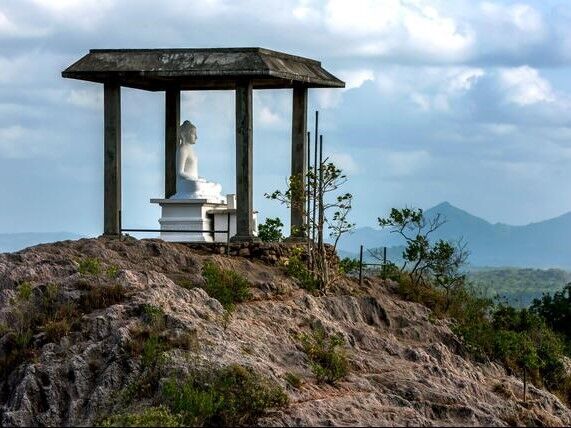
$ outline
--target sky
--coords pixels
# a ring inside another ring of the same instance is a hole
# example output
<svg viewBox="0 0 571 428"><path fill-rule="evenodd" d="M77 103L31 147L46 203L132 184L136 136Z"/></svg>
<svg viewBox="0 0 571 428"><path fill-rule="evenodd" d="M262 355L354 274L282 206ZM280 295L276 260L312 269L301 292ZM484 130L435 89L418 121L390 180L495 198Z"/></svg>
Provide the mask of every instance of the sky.
<svg viewBox="0 0 571 428"><path fill-rule="evenodd" d="M321 60L323 67L346 82L346 89L310 89L308 127L313 130L314 111L319 109L326 154L349 176L344 189L354 194L353 220L360 226L375 226L377 218L397 206L431 207L445 200L493 223L524 224L557 216L571 210L571 1L385 0L275 1L199 0L0 0L0 232L65 231L96 235L103 230L103 88L99 84L63 79L60 72L94 48L228 47L258 46ZM164 94L122 89L123 184L123 227L158 227L159 210L148 199L162 196L164 185ZM288 209L264 198L265 193L284 187L290 168L291 120L291 90L257 91L254 96L254 203L261 219L278 216L287 221ZM198 128L199 175L222 184L224 193L234 193L235 167L234 92L183 92L181 118L191 120Z"/></svg>

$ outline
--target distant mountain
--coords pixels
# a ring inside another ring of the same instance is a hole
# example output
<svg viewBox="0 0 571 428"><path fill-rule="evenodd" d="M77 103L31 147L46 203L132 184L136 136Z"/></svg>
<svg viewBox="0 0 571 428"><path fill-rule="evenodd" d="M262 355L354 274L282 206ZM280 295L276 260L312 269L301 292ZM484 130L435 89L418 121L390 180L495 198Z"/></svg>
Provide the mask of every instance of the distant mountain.
<svg viewBox="0 0 571 428"><path fill-rule="evenodd" d="M0 253L18 251L24 248L43 243L49 243L58 241L79 239L84 237L86 237L75 233L67 232L31 232L27 233L16 233L0 234Z"/></svg>
<svg viewBox="0 0 571 428"><path fill-rule="evenodd" d="M473 266L503 266L571 269L571 212L556 218L523 226L512 226L499 223L493 224L445 202L425 211L427 218L434 218L439 212L446 222L433 236L434 239L456 240L463 237L471 253L469 261ZM352 235L343 238L338 247L345 252L358 253L361 243L366 248L385 246L390 247L402 245L402 241L398 236L387 231L366 227L359 229Z"/></svg>

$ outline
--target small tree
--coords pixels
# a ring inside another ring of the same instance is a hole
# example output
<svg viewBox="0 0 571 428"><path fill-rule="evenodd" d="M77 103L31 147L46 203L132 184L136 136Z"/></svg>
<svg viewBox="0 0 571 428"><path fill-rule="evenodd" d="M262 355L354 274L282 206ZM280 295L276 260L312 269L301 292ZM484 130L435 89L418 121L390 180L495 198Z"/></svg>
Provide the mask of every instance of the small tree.
<svg viewBox="0 0 571 428"><path fill-rule="evenodd" d="M405 241L406 246L403 255L404 263L401 269L402 272L407 268L408 264L412 264L410 271L411 277L415 285L424 280L425 273L429 269L430 245L429 236L441 226L444 222L439 213L428 222L425 217L422 209L405 208L401 209L392 208L389 217L385 218L378 218L379 225L384 228L388 226L391 230L390 233L394 233L400 235Z"/></svg>
<svg viewBox="0 0 571 428"><path fill-rule="evenodd" d="M459 287L463 286L465 279L465 274L461 272L461 268L466 262L468 255L465 245L461 240L455 245L443 240L439 240L429 249L427 260L427 265L430 271L431 276L434 280L437 286L445 290L446 298L445 312L449 309L451 293Z"/></svg>
<svg viewBox="0 0 571 428"><path fill-rule="evenodd" d="M265 223L259 225L258 229L258 237L264 242L281 242L283 239L282 229L284 225L279 217L274 218L267 218Z"/></svg>
<svg viewBox="0 0 571 428"><path fill-rule="evenodd" d="M464 284L465 275L460 271L467 259L468 255L465 244L460 240L455 244L442 240L432 244L429 237L446 222L439 213L431 219L426 219L422 209L405 208L401 209L393 208L388 218L378 218L380 227L389 227L392 233L396 233L404 239L406 244L402 255L404 262L400 272L405 271L410 264L409 274L415 286L424 282L428 279L432 279L437 286L445 290L446 294L446 311L450 303L451 292Z"/></svg>
<svg viewBox="0 0 571 428"><path fill-rule="evenodd" d="M322 291L326 291L331 281L331 274L328 264L324 240L324 230L326 226L329 231L329 235L333 240L333 250L335 251L341 235L354 231L355 225L347 219L352 208L352 195L348 193L334 195L345 182L346 184L347 178L342 171L326 158L317 168L310 168L305 178L299 175L289 177L285 191L277 190L270 194L265 195L268 199L276 200L289 207L293 205L300 209L305 210L306 206L313 204L318 208L315 216L308 214L307 226L303 228L307 238L307 243L309 266L311 272L317 280ZM315 235L317 243L311 238Z"/></svg>

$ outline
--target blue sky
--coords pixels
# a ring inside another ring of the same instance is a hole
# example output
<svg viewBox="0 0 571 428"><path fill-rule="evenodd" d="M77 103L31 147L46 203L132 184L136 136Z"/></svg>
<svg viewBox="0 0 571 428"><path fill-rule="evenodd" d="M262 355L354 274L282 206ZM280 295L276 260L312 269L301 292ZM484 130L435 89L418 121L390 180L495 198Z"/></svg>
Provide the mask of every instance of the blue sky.
<svg viewBox="0 0 571 428"><path fill-rule="evenodd" d="M0 232L65 230L97 235L102 229L102 86L61 78L61 71L93 48L127 48L261 46L322 60L324 67L347 82L346 90L310 90L310 110L319 109L327 152L351 177L347 187L355 196L354 220L361 226L371 225L392 206L413 205L427 208L445 200L490 221L521 224L553 217L571 210L571 3L567 1L485 1L371 0L293 1L172 0L159 3L149 0L0 0ZM164 95L125 89L123 93L123 197L124 225L135 227L156 227L159 211L148 202L151 197L161 197L163 186ZM263 194L282 187L289 172L291 91L259 91L255 94L254 143L255 205L261 216L289 217L285 208L264 199ZM223 185L224 193L234 193L234 95L230 92L184 92L181 117L198 125L200 174Z"/></svg>

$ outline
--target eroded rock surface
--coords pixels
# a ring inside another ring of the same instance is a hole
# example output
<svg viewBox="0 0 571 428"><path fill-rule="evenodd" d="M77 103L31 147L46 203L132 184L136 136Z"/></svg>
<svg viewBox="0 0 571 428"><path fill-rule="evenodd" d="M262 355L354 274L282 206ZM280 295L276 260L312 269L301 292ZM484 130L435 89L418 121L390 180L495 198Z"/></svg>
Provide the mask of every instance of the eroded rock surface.
<svg viewBox="0 0 571 428"><path fill-rule="evenodd" d="M116 408L118 393L141 375L141 362L127 350L135 328L140 322L140 307L146 303L164 309L170 334L193 333L198 344L193 350L173 349L168 351L169 364L183 369L193 359L217 365L238 364L248 366L280 383L289 395L290 405L259 420L262 425L439 425L571 425L571 411L552 394L532 386L528 390L528 404L522 401L522 382L493 363L479 364L471 361L445 321L434 321L424 306L404 301L394 293L390 284L367 279L363 288L344 278L328 296L311 295L301 289L277 267L238 257L229 257L196 252L183 245L147 240L98 238L37 246L17 253L0 255L0 323L10 323L10 308L17 296L17 286L25 280L32 285L32 293L46 293L48 284L55 284L69 299L78 299L86 287L120 284L126 295L121 300L95 310L83 309L70 332L52 342L42 332L32 338L36 352L5 375L0 392L0 422L1 426L48 425L90 425ZM320 326L328 332L341 334L345 339L351 364L351 373L335 386L317 384L297 337L312 326ZM225 317L223 307L202 289L188 287L202 285L201 266L207 259L243 274L252 285L253 300L239 305L231 317ZM85 275L78 272L78 262L87 257L101 260L101 274ZM284 381L287 373L296 373L304 381L298 389ZM104 274L111 267L113 275Z"/></svg>

